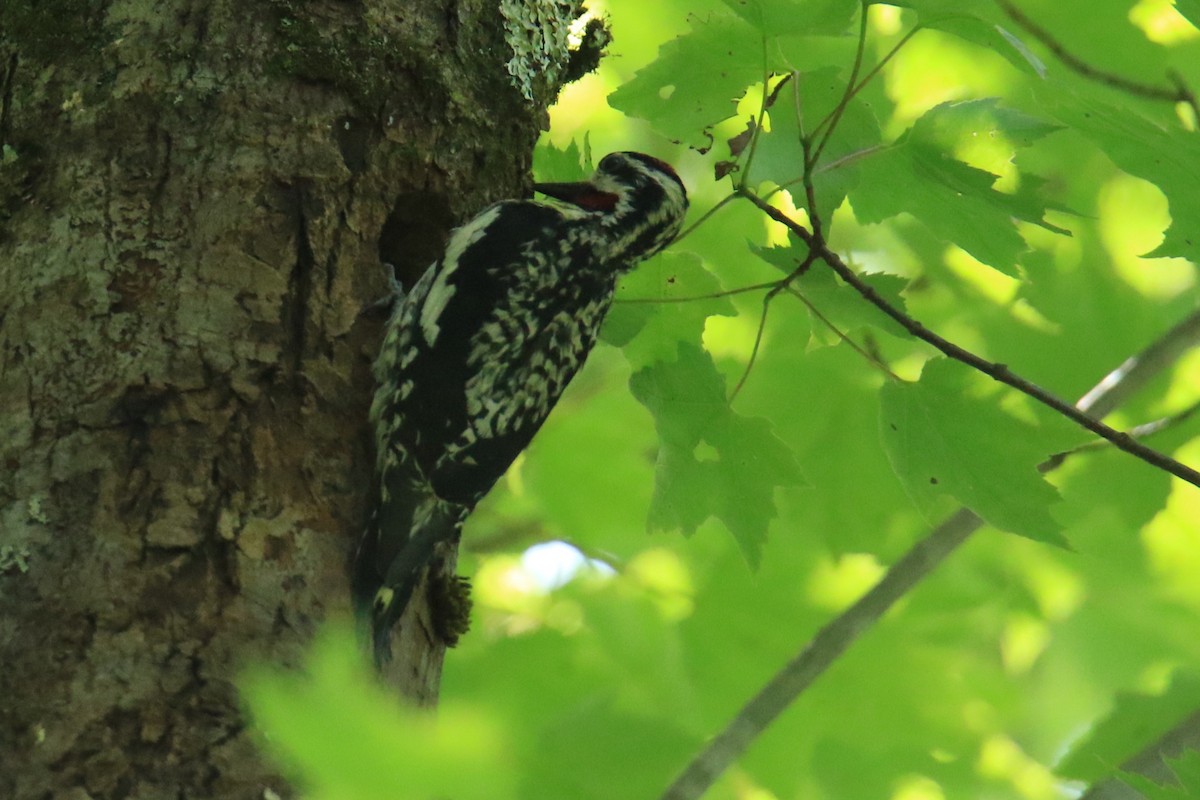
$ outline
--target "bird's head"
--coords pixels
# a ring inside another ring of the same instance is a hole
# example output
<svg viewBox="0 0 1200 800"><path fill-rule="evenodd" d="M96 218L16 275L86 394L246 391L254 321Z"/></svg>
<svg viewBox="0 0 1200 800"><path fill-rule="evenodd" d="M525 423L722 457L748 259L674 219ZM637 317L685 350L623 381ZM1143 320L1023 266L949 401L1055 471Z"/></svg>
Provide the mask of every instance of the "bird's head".
<svg viewBox="0 0 1200 800"><path fill-rule="evenodd" d="M617 261L632 263L650 257L668 245L678 233L688 207L686 191L681 179L669 164L646 154L635 152L613 152L600 161L594 174L588 181L573 183L535 183L535 189L548 196L571 204L595 216L611 247L610 255Z"/></svg>

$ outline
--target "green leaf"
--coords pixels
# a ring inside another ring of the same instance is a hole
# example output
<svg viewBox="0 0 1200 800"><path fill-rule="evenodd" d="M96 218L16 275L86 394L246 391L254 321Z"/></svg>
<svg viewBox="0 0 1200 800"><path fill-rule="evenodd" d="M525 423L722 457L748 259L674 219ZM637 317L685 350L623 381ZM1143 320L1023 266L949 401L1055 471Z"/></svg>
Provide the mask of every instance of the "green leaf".
<svg viewBox="0 0 1200 800"><path fill-rule="evenodd" d="M485 716L464 707L442 704L437 719L415 708L402 705L374 681L360 654L360 648L352 629L330 629L316 643L303 675L264 668L251 669L239 682L253 718L266 743L299 782L308 787L306 796L323 800L352 797L364 800L400 800L447 796L459 798L515 798L516 779L503 730Z"/></svg>
<svg viewBox="0 0 1200 800"><path fill-rule="evenodd" d="M752 25L764 35L770 37L796 33L838 33L844 30L861 6L858 0L722 0L733 12Z"/></svg>
<svg viewBox="0 0 1200 800"><path fill-rule="evenodd" d="M858 162L859 184L851 194L851 203L861 221L874 224L903 212L911 213L941 240L956 244L980 261L1012 277L1018 276L1017 259L1027 248L1014 223L1017 219L1030 222L1057 233L1067 232L1042 219L1047 207L1036 195L1040 183L1035 180L1014 195L1000 192L992 187L998 176L956 160L947 151L955 142L996 131L1004 133L1016 144L1029 143L1057 128L1016 111L999 112L992 100L942 104L925 113L892 147Z"/></svg>
<svg viewBox="0 0 1200 800"><path fill-rule="evenodd" d="M679 761L699 744L694 738L682 735L671 719L634 714L597 703L574 710L545 731L538 748L537 761L522 794L527 798L577 798L581 800L608 800L614 796L613 787L620 786L625 797L653 797L678 767Z"/></svg>
<svg viewBox="0 0 1200 800"><path fill-rule="evenodd" d="M688 342L700 347L706 320L713 315L736 316L737 312L727 297L710 297L722 290L719 280L704 267L700 259L692 254L670 251L645 263L621 280L616 300L604 324L600 337L609 343L623 348L626 357L635 369L660 361L674 360L679 342Z"/></svg>
<svg viewBox="0 0 1200 800"><path fill-rule="evenodd" d="M811 131L835 111L845 94L847 86L835 68L792 77L788 85L783 86L770 110L771 132L761 134L747 178L749 185L755 186L767 180L778 186L790 185L790 193L796 206L807 208L808 202L804 189L796 183L803 175L804 155L801 139L800 119L805 120L806 131ZM857 183L858 173L847 169L822 169L845 157L880 145L881 137L879 126L870 108L856 97L848 102L822 153L814 179L814 191L821 220L832 220L833 211L841 205L846 195Z"/></svg>
<svg viewBox="0 0 1200 800"><path fill-rule="evenodd" d="M995 97L940 104L925 114L914 124L911 134L918 141L936 146L947 151L974 137L987 137L1001 134L1016 147L1027 147L1047 135L1063 129L1062 125L1052 123L1017 110L1001 106Z"/></svg>
<svg viewBox="0 0 1200 800"><path fill-rule="evenodd" d="M653 414L660 439L654 492L648 523L651 530L679 530L690 536L708 517L716 517L730 530L747 561L757 568L770 520L775 517L774 488L802 484L802 478L790 449L772 433L769 423L762 419L742 417L729 408L724 381L707 353L693 345L679 344L677 361L656 363L635 373L630 380L631 391Z"/></svg>
<svg viewBox="0 0 1200 800"><path fill-rule="evenodd" d="M911 335L893 319L871 304L854 289L841 282L831 270L818 268L806 275L798 283L798 290L811 303L825 320L820 320L815 312L811 312L814 344L837 345L842 339L825 321L832 323L841 333L846 334L868 327L885 332L898 338L911 339ZM909 281L903 277L879 273L859 276L893 307L904 310L905 306L901 293L908 285Z"/></svg>
<svg viewBox="0 0 1200 800"><path fill-rule="evenodd" d="M592 156L589 138L585 133L582 150L573 138L564 148L558 148L551 142L540 143L534 150L533 169L537 180L545 182L567 182L578 181L590 176L593 171Z"/></svg>
<svg viewBox="0 0 1200 800"><path fill-rule="evenodd" d="M518 497L499 493L493 500L509 499L515 507L507 516L495 511L488 515L487 500L482 512L473 513L464 536L469 542L507 534L514 526L511 520L534 517L538 537L563 537L580 546L612 554L619 558L632 557L646 547L645 524L653 489L653 464L646 453L653 453L657 438L651 418L626 389L629 372L624 356L613 348L598 348L589 356L587 372L570 386L518 469L520 478Z"/></svg>
<svg viewBox="0 0 1200 800"><path fill-rule="evenodd" d="M1005 58L1008 62L1021 71L1041 77L1046 75L1046 66L1019 37L1000 25L972 14L933 12L919 15L919 22L922 27L931 28L945 32L970 43L978 45ZM919 2L912 5L924 5Z"/></svg>
<svg viewBox="0 0 1200 800"><path fill-rule="evenodd" d="M1146 255L1150 257L1181 257L1200 264L1200 193L1195 188L1200 185L1200 140L1194 133L1181 129L1165 129L1128 108L1118 108L1102 101L1057 93L1046 93L1043 107L1061 121L1073 127L1099 147L1122 170L1156 185L1168 198L1172 221L1159 247Z"/></svg>
<svg viewBox="0 0 1200 800"><path fill-rule="evenodd" d="M937 510L936 498L948 494L997 528L1038 540L1063 545L1067 544L1048 509L1058 501L1058 492L1040 477L1036 466L1058 448L1040 431L1000 410L995 399L982 397L976 372L948 359L934 359L926 364L918 383L893 382L884 386L881 397L880 422L881 438L895 471L915 504L926 514Z"/></svg>
<svg viewBox="0 0 1200 800"><path fill-rule="evenodd" d="M1167 691L1159 695L1151 695L1120 692L1110 713L1092 726L1086 737L1079 741L1058 767L1059 774L1068 778L1093 783L1111 774L1123 763L1155 741L1200 707L1200 680L1192 675L1180 675L1174 680Z"/></svg>
<svg viewBox="0 0 1200 800"><path fill-rule="evenodd" d="M1175 0L1175 9L1195 27L1200 29L1200 0Z"/></svg>
<svg viewBox="0 0 1200 800"><path fill-rule="evenodd" d="M833 345L841 342L841 336L829 328L829 322L845 335L868 326L900 338L911 338L910 334L894 320L865 299L853 288L842 283L833 271L820 263L815 263L806 273L791 284L816 310L809 309L812 332L810 345ZM751 245L751 251L786 274L795 270L803 260L806 247L793 237L790 247L763 248ZM906 310L902 294L909 281L899 276L878 273L859 276L895 308Z"/></svg>
<svg viewBox="0 0 1200 800"><path fill-rule="evenodd" d="M648 121L654 129L669 138L698 147L711 145L711 137L705 132L708 127L734 114L736 100L743 95L747 86L763 79L761 58L762 38L758 32L736 17L715 15L704 21L693 20L694 30L663 45L656 60L636 73L633 78L610 95L608 101L613 108Z"/></svg>
<svg viewBox="0 0 1200 800"><path fill-rule="evenodd" d="M779 36L769 39L767 52L770 70L780 75L796 72L806 75L830 69L840 76L848 76L857 48L857 36L846 35L844 30L840 29L835 33L828 35L817 35L811 30L784 36Z"/></svg>
<svg viewBox="0 0 1200 800"><path fill-rule="evenodd" d="M1017 258L1026 248L1009 215L988 201L990 195L999 195L991 187L997 176L974 168L937 153L910 147L903 142L863 161L859 168L859 187L851 193L851 202L859 220L867 224L878 223L907 211L919 220L940 240L957 244L980 261L1011 277L1018 277Z"/></svg>

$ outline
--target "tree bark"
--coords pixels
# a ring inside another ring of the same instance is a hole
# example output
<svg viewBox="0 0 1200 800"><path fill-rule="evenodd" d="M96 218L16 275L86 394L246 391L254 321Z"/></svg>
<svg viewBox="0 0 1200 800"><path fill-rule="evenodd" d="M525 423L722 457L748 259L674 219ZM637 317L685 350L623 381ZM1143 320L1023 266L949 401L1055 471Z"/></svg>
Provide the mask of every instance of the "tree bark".
<svg viewBox="0 0 1200 800"><path fill-rule="evenodd" d="M387 293L384 260L409 281L438 253L449 227L492 200L526 192L530 153L548 101L523 97L505 67L512 54L496 4L482 0L275 0L247 3L212 0L13 0L0 9L0 548L0 794L12 798L257 798L291 791L255 748L237 699L237 671L255 661L296 664L319 623L349 615L348 558L365 517L372 456L366 419L383 314L363 311ZM443 654L420 625L408 624L390 682L420 703L435 699Z"/></svg>

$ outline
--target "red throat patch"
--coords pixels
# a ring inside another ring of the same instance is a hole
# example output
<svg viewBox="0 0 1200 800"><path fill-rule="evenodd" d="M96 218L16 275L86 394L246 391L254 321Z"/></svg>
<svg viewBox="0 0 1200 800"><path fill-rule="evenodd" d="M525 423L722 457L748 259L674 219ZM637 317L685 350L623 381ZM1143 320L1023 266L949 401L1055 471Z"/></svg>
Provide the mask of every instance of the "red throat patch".
<svg viewBox="0 0 1200 800"><path fill-rule="evenodd" d="M584 181L576 183L538 183L534 185L535 190L550 197L569 203L589 211L610 211L614 210L619 199L619 195L599 190L592 184Z"/></svg>

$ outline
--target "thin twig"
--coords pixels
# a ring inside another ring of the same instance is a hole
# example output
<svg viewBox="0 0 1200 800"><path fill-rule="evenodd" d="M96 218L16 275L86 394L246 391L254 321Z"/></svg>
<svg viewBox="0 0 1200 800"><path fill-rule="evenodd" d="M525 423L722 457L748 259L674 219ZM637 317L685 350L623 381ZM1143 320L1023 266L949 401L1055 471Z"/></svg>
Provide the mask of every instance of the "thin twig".
<svg viewBox="0 0 1200 800"><path fill-rule="evenodd" d="M1172 415L1135 426L1129 430L1129 434L1139 440L1143 440L1176 426L1189 419L1200 411L1200 401ZM1054 455L1037 468L1042 472L1048 472L1058 467L1066 458L1083 453L1109 447L1109 443L1103 440L1092 440L1069 450Z"/></svg>
<svg viewBox="0 0 1200 800"><path fill-rule="evenodd" d="M737 196L735 192L722 199L711 208L706 211L701 217L681 232L671 243L676 244L681 240L696 230L700 225L706 221Z"/></svg>
<svg viewBox="0 0 1200 800"><path fill-rule="evenodd" d="M745 367L738 381L727 399L727 403L731 405L737 397L745 384L754 365L755 365L765 330L766 323L771 301L776 293L774 289L764 297L762 311L751 351Z"/></svg>
<svg viewBox="0 0 1200 800"><path fill-rule="evenodd" d="M1174 85L1183 102L1189 106L1192 112L1192 125L1200 124L1200 102L1183 77L1178 71L1173 69L1168 71L1168 77Z"/></svg>
<svg viewBox="0 0 1200 800"><path fill-rule="evenodd" d="M830 320L810 301L799 291L794 287L788 286L787 291L805 305L815 317L838 336L841 341L853 349L869 363L881 371L888 377L895 380L902 380L882 360L862 347L841 330Z"/></svg>
<svg viewBox="0 0 1200 800"><path fill-rule="evenodd" d="M740 188L744 188L749 175L757 148L758 142L770 95L770 79L771 75L768 69L767 42L765 34L761 39L762 47L762 66L763 82L761 99L757 116L753 121L754 126L745 161L741 168L741 180L735 184Z"/></svg>
<svg viewBox="0 0 1200 800"><path fill-rule="evenodd" d="M839 121L847 105L882 69L922 27L918 25L906 33L870 71L856 84L851 80L848 85L848 89L839 104L840 111L835 120L833 112L819 123L810 134L810 138L815 138L821 135L824 128L830 126L812 158L812 165L806 163L804 174L781 184L763 196L768 199L776 193L805 180L805 176L818 174L835 169L848 163L886 148L886 146L874 146L842 157L823 167L816 167L816 162L832 134L834 124ZM747 188L742 182L738 188L743 191Z"/></svg>
<svg viewBox="0 0 1200 800"><path fill-rule="evenodd" d="M856 51L850 75L847 82L846 90L837 105L829 115L817 125L812 134L815 139L822 127L827 128L814 149L805 153L805 175L811 175L814 167L856 91L855 86L863 61L867 34L868 2L860 2L860 24Z"/></svg>
<svg viewBox="0 0 1200 800"><path fill-rule="evenodd" d="M1179 425L1196 415L1200 410L1200 402L1196 402L1180 411L1162 418L1134 426L1130 431L1131 435L1139 439L1155 436ZM1096 442L1096 446L1104 446L1104 442Z"/></svg>
<svg viewBox="0 0 1200 800"><path fill-rule="evenodd" d="M639 304L656 304L679 303L722 298L762 290L775 288L780 284L781 280L776 280L707 294L683 297L645 298L617 298L614 302L618 304L622 303Z"/></svg>
<svg viewBox="0 0 1200 800"><path fill-rule="evenodd" d="M849 93L848 100L856 96L909 41L917 33L924 28L918 25L908 31L862 79Z"/></svg>
<svg viewBox="0 0 1200 800"><path fill-rule="evenodd" d="M891 305L842 261L839 255L828 248L824 241L816 239L810 231L781 211L768 204L752 193L744 191L740 193L773 219L787 227L863 297L900 324L913 335L931 345L948 357L961 362L1025 394L1112 443L1118 448L1195 486L1200 487L1200 472L1138 442L1126 433L1115 430L1060 399L1039 386L1013 373L1006 365L991 362L931 332L922 324Z"/></svg>
<svg viewBox="0 0 1200 800"><path fill-rule="evenodd" d="M767 316L771 302L780 292L790 287L791 283L806 273L816 258L811 251L798 266L784 278L777 282L763 298L763 309L752 350L746 366L739 380L728 398L728 403L732 404L742 389L756 361L764 333Z"/></svg>
<svg viewBox="0 0 1200 800"><path fill-rule="evenodd" d="M808 214L813 236L816 241L824 241L823 228L821 217L818 211L814 184L812 179L813 171L810 166L806 166L803 178ZM802 145L806 165L810 165L815 162L815 157L810 152L809 141L803 140Z"/></svg>
<svg viewBox="0 0 1200 800"><path fill-rule="evenodd" d="M912 547L906 555L893 565L878 583L849 608L821 629L810 641L738 714L681 773L662 796L663 800L695 800L701 797L713 783L780 714L806 689L868 628L966 539L973 530L974 515L963 509L935 532Z"/></svg>

